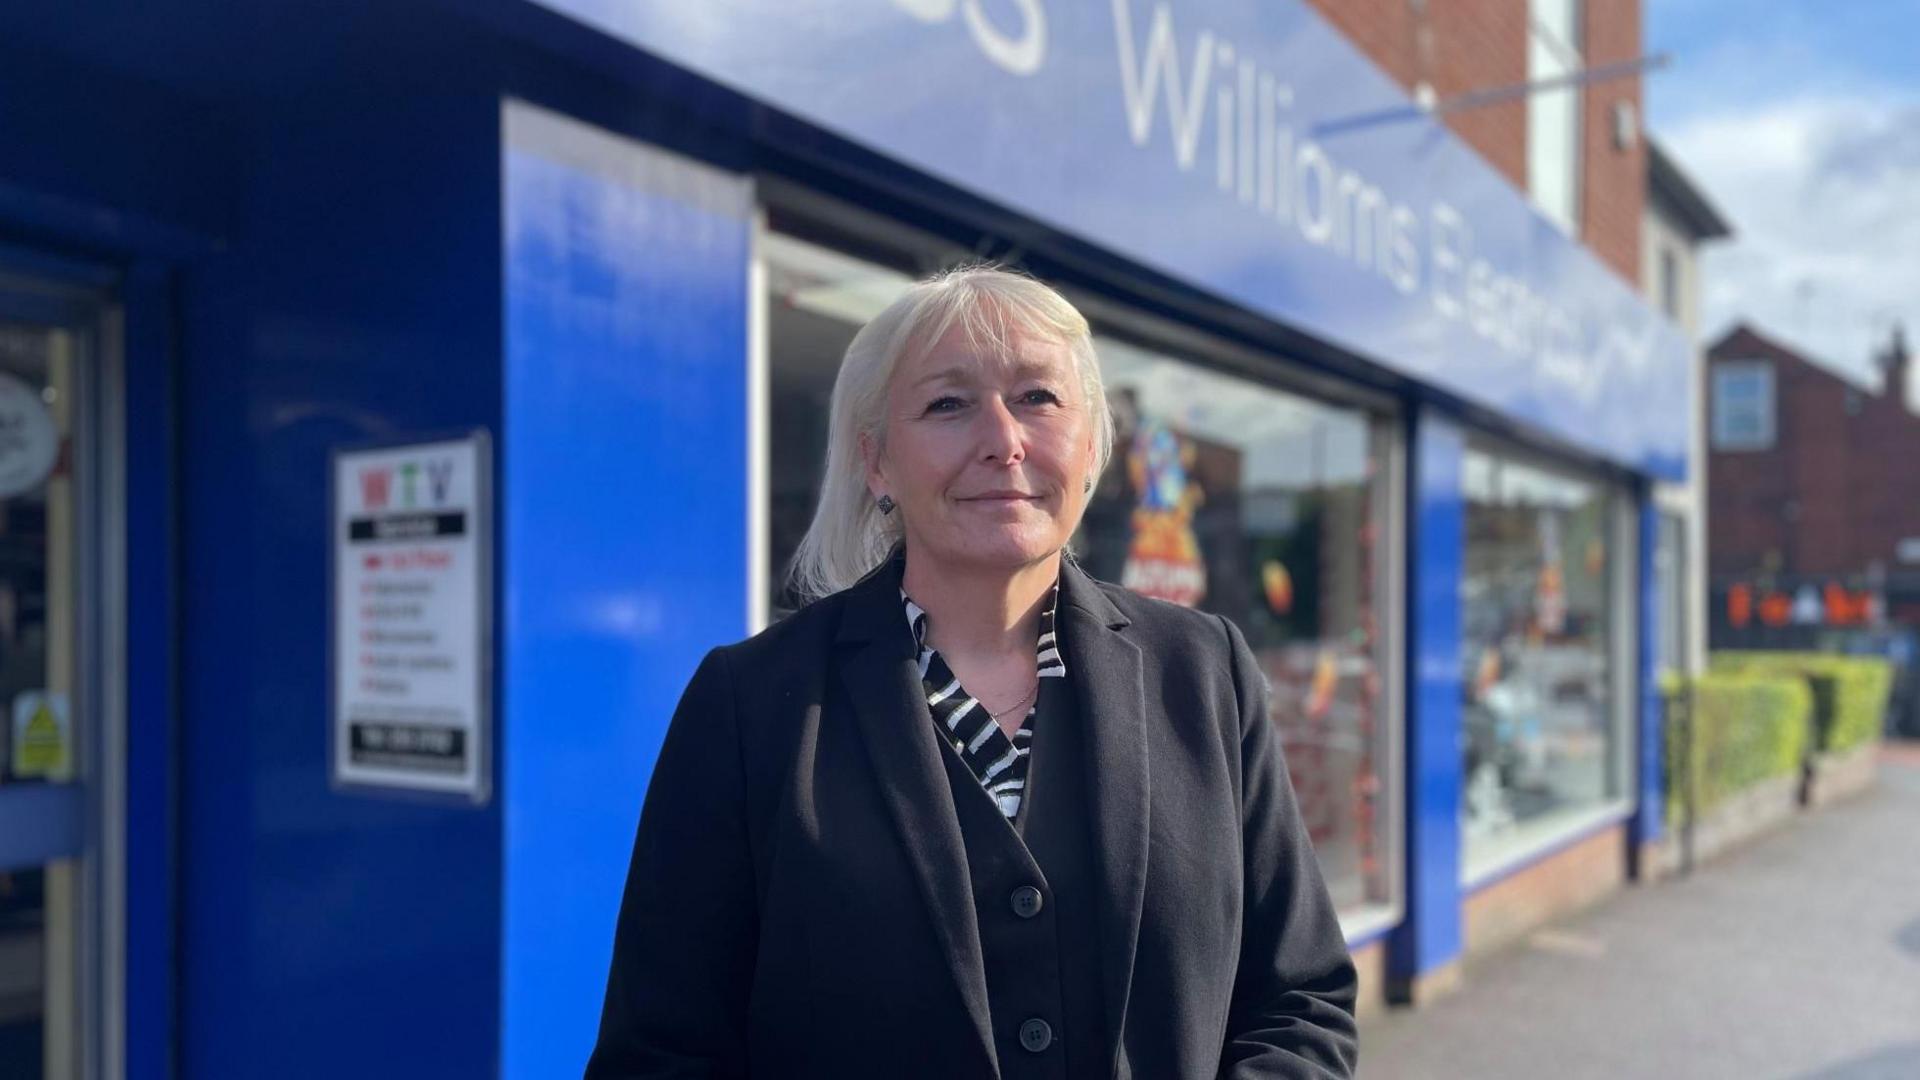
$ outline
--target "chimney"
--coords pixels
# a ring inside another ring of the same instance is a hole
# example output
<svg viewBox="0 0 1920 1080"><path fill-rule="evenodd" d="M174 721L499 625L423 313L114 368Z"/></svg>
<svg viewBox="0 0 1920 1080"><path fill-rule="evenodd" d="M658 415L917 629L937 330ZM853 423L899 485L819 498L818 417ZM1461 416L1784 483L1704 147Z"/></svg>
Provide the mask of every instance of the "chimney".
<svg viewBox="0 0 1920 1080"><path fill-rule="evenodd" d="M1895 322L1889 344L1876 360L1883 376L1883 393L1903 408L1907 408L1909 358L1902 324Z"/></svg>

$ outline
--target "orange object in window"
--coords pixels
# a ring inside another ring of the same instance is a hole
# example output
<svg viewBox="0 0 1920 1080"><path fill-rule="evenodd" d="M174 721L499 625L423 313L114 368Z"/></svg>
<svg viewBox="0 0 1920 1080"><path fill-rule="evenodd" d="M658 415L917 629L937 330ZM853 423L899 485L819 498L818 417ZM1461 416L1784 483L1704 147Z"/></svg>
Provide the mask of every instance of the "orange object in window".
<svg viewBox="0 0 1920 1080"><path fill-rule="evenodd" d="M1752 619L1752 597L1750 588L1745 584L1731 586L1728 595L1728 616L1730 624L1736 628L1744 628Z"/></svg>
<svg viewBox="0 0 1920 1080"><path fill-rule="evenodd" d="M1787 625L1791 618L1792 610L1792 598L1784 594L1774 593L1765 597L1760 603L1760 617L1765 624L1772 627L1781 627Z"/></svg>

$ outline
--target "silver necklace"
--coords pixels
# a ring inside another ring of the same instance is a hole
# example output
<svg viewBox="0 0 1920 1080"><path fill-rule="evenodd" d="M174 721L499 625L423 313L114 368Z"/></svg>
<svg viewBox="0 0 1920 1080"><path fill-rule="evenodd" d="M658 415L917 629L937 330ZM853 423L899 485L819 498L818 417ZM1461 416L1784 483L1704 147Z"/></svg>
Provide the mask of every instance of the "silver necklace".
<svg viewBox="0 0 1920 1080"><path fill-rule="evenodd" d="M1016 704L1000 712L989 710L990 716L996 723L1002 718L1029 704L1030 701L1036 697L1039 684L1037 678L1032 688L1024 694Z"/></svg>

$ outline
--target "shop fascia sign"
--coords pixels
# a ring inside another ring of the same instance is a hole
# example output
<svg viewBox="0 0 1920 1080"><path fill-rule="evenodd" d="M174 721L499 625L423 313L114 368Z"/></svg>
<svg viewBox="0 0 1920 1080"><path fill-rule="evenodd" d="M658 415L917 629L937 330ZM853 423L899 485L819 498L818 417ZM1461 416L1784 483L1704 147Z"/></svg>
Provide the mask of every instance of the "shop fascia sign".
<svg viewBox="0 0 1920 1080"><path fill-rule="evenodd" d="M1046 16L1040 0L1013 0L1018 16L1018 28L1010 33L998 25L987 11L985 0L893 0L894 7L928 24L941 24L960 18L974 42L987 57L1013 75L1031 75L1040 69L1046 54Z"/></svg>
<svg viewBox="0 0 1920 1080"><path fill-rule="evenodd" d="M1233 135L1219 139L1211 179L1220 193L1234 197L1254 217L1294 228L1303 241L1329 256L1376 275L1405 297L1424 293L1435 315L1467 326L1485 342L1518 357L1531 357L1581 399L1590 398L1604 367L1582 356L1578 320L1571 311L1536 293L1519 277L1474 254L1473 228L1463 211L1439 198L1423 205L1387 196L1380 180L1341 164L1336 153L1291 123L1294 89L1284 77L1202 29L1184 51L1176 38L1168 4L1156 4L1145 37L1136 39L1128 0L1111 0L1123 95L1133 145L1151 147L1158 115L1167 117L1167 148L1183 172L1195 172L1202 132L1232 128ZM1650 341L1624 341L1624 359L1644 367Z"/></svg>
<svg viewBox="0 0 1920 1080"><path fill-rule="evenodd" d="M1181 171L1207 177L1198 154L1207 132L1219 132L1211 175L1218 192L1238 200L1254 218L1293 227L1306 244L1379 277L1404 296L1425 292L1436 315L1465 324L1486 342L1516 356L1532 357L1582 399L1590 396L1604 365L1586 362L1577 316L1473 252L1473 228L1463 212L1441 199L1430 200L1421 212L1412 202L1390 198L1380 182L1340 163L1335 152L1295 128L1291 118L1295 90L1283 75L1236 49L1232 41L1201 28L1183 47L1167 3L1154 4L1144 32L1137 33L1130 0L1110 0L1120 91L1132 143L1143 150L1153 147L1160 117L1165 117L1165 147ZM1010 75L1033 76L1044 64L1047 22L1040 0L1020 0L1017 29L1003 29L985 15L983 0L893 0L896 7L929 24L961 20L981 53ZM1645 335L1619 343L1626 361L1640 367L1648 362L1650 341Z"/></svg>
<svg viewBox="0 0 1920 1080"><path fill-rule="evenodd" d="M1225 0L1177 5L1164 0L894 0L818 5L719 0L697 5L626 5L607 0L539 0L577 18L1124 254L1661 477L1684 476L1690 417L1690 351L1678 332L1432 118L1302 3L1277 0Z"/></svg>

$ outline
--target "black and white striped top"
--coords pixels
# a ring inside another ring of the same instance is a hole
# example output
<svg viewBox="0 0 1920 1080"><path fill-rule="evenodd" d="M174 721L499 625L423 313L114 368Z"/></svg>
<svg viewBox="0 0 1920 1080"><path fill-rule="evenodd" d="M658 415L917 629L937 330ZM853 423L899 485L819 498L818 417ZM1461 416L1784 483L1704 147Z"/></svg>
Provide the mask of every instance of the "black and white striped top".
<svg viewBox="0 0 1920 1080"><path fill-rule="evenodd" d="M934 648L927 644L927 613L902 591L901 596L918 650L919 669L935 725L995 801L1008 822L1016 819L1026 791L1031 742L1042 696L1037 690L1019 729L1010 741L984 705L966 691ZM1057 641L1054 622L1059 590L1056 584L1039 619L1037 673L1040 678L1064 678L1067 674Z"/></svg>

